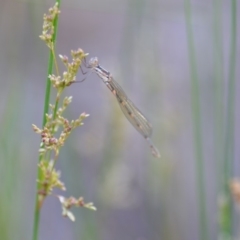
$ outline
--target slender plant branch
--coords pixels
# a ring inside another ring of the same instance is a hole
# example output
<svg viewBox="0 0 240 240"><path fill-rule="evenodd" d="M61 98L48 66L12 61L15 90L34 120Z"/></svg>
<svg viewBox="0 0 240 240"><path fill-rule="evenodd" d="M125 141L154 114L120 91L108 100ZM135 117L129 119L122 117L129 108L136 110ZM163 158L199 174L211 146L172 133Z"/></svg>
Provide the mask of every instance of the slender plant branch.
<svg viewBox="0 0 240 240"><path fill-rule="evenodd" d="M228 184L227 183L232 174L233 156L233 151L234 129L234 118L235 96L235 87L236 83L235 81L236 59L236 49L237 27L237 2L236 0L232 0L231 13L231 35L230 52L229 73L228 99L227 102L227 118L226 122L227 126L226 129L225 160L225 182L227 186Z"/></svg>
<svg viewBox="0 0 240 240"><path fill-rule="evenodd" d="M189 53L189 58L191 70L191 85L192 113L194 133L195 143L196 162L197 184L198 193L199 207L198 212L199 210L200 236L200 240L209 240L208 225L208 220L206 212L206 198L205 194L204 173L203 154L202 139L200 111L199 81L197 71L196 57L195 54L194 39L192 30L192 26L191 5L190 0L185 0L184 3L185 7L186 23L188 43Z"/></svg>
<svg viewBox="0 0 240 240"><path fill-rule="evenodd" d="M51 51L54 62L56 73L59 77L59 74L60 76L58 66L56 58L55 49L55 45L53 45L53 47L52 51ZM53 38L56 39L56 38L57 37Z"/></svg>
<svg viewBox="0 0 240 240"><path fill-rule="evenodd" d="M224 126L223 121L224 117L223 104L224 97L223 99L224 76L223 59L223 45L222 41L223 37L222 32L222 0L214 0L213 5L213 44L214 66L214 122L214 126L215 148L215 152L217 168L217 176L218 190L222 193L223 179L223 173L222 175L223 169L224 149L223 132Z"/></svg>
<svg viewBox="0 0 240 240"><path fill-rule="evenodd" d="M223 171L224 173L224 107L224 76L223 51L223 47L222 22L222 7L223 3L222 0L213 0L213 45L214 67L214 89L213 93L214 99L214 136L215 148L216 170L217 191L218 191L216 202L217 203L218 219L216 223L217 232L217 236L220 240L222 238L225 227L225 220L226 216L225 211L226 207L225 188L224 184L225 182Z"/></svg>
<svg viewBox="0 0 240 240"><path fill-rule="evenodd" d="M235 99L235 90L236 82L235 78L236 64L237 40L237 0L231 0L231 36L230 49L229 72L228 86L227 107L225 136L225 140L224 169L224 188L225 196L227 200L225 208L225 213L223 229L222 229L225 234L230 237L234 233L232 232L233 226L233 220L232 203L230 194L229 183L232 178L233 174L234 149L234 121Z"/></svg>
<svg viewBox="0 0 240 240"><path fill-rule="evenodd" d="M49 111L50 98L51 92L51 82L49 76L49 75L53 73L53 64L54 52L50 50L49 54L48 67L48 73L46 83L45 97L44 104L43 119L42 126L45 126L46 122L46 115ZM32 240L37 240L38 238L39 223L40 215L40 211L41 205L39 201L38 190L39 192L39 183L37 182L36 186L36 190L35 205L34 216L33 233ZM52 42L53 42L53 46L55 45L56 41L58 25L58 14L54 21L54 30ZM40 174L40 168L36 168L38 169L37 175L39 180ZM60 7L61 0L57 0L56 2L58 3L58 7ZM39 163L42 159L42 155L41 154L39 157Z"/></svg>
<svg viewBox="0 0 240 240"><path fill-rule="evenodd" d="M69 210L73 207L84 207L95 211L96 209L92 202L85 203L83 197L71 197L67 198L61 195L57 195L53 193L53 190L57 188L65 192L66 188L64 184L60 179L60 172L55 167L61 149L72 132L76 128L83 125L83 120L90 115L83 112L76 120L68 120L63 114L64 112L72 101L72 97L64 97L61 107L57 107L59 106L60 97L64 89L76 81L76 77L82 63L88 54L86 54L80 47L76 50L71 50L71 61L65 56L59 55L59 57L65 66L67 70L60 76L57 63L55 49L59 10L60 1L57 1L53 7L48 10L48 14L44 14L43 19L43 27L42 34L39 36L45 43L50 50L48 70L48 76L46 86L45 101L43 121L42 129L33 124L32 125L34 132L41 135L41 143L39 151L38 172L36 191L36 196L33 231L33 240L38 240L38 235L40 212L41 208L46 197L51 196L57 197L61 204L62 214L64 217L68 217L71 221L76 221L73 213ZM55 105L50 104L50 99L51 87L54 87L57 91ZM53 74L53 65L55 64L57 74Z"/></svg>

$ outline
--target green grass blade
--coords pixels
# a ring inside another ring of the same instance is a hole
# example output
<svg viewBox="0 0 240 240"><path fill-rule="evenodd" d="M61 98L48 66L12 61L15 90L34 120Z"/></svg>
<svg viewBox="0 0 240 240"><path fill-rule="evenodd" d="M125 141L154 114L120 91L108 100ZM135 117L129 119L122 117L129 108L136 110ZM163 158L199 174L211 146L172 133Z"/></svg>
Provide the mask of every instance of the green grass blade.
<svg viewBox="0 0 240 240"><path fill-rule="evenodd" d="M225 234L223 235L232 236L233 220L232 204L229 187L229 182L232 178L233 173L234 151L234 122L235 100L235 92L236 82L235 78L236 66L237 39L237 0L231 0L231 32L230 53L229 66L228 89L227 103L226 128L225 142L224 165L224 194L227 200L226 205L223 212L224 216L223 217L224 220L221 231Z"/></svg>
<svg viewBox="0 0 240 240"><path fill-rule="evenodd" d="M191 24L192 24L191 7L190 0L185 0L184 3L185 8L186 26L188 43L189 57L190 62L191 82L191 88L192 114L194 133L196 159L197 186L199 206L198 213L199 211L200 234L200 240L209 240L208 225L208 220L206 212L206 198L205 194L204 173L203 154L201 124L200 104L199 87L199 83L197 71L196 57L195 54L194 39Z"/></svg>

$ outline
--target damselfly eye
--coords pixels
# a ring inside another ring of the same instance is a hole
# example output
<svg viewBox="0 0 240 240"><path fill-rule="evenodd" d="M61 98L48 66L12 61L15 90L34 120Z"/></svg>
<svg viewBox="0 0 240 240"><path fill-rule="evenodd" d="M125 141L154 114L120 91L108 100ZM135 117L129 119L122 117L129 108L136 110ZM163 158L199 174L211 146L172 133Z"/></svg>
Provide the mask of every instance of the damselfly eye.
<svg viewBox="0 0 240 240"><path fill-rule="evenodd" d="M92 58L89 60L89 66L93 68L98 66L99 65L98 60L98 58L96 57Z"/></svg>

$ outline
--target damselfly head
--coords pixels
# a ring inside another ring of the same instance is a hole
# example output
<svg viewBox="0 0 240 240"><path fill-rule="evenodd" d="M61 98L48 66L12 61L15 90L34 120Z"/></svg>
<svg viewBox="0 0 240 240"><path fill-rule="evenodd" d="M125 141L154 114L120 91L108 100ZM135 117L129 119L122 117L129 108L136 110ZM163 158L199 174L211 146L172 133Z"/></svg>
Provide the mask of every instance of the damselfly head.
<svg viewBox="0 0 240 240"><path fill-rule="evenodd" d="M99 65L98 60L98 58L96 57L94 57L90 59L89 62L89 66L92 68L94 68L98 66Z"/></svg>

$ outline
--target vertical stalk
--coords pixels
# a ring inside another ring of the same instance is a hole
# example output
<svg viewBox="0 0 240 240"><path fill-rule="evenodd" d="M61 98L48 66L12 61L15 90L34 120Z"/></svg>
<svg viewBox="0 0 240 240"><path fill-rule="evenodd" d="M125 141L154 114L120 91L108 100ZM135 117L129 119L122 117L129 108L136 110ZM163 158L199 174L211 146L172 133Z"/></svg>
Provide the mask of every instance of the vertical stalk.
<svg viewBox="0 0 240 240"><path fill-rule="evenodd" d="M200 116L201 118L200 109L199 82L197 71L196 57L195 54L194 40L193 33L191 25L192 21L191 10L191 5L190 0L184 0L185 13L186 21L186 27L188 42L189 60L190 65L191 83L191 94L192 110L192 114L194 133L195 148L196 160L197 187L198 191L199 217L200 231L200 236L199 234L201 240L209 240L208 225L208 220L206 212L206 198L205 194L204 173L203 153L202 140L201 123Z"/></svg>
<svg viewBox="0 0 240 240"><path fill-rule="evenodd" d="M213 93L214 99L214 136L215 148L216 170L217 192L217 196L216 203L218 203L217 207L218 213L218 221L219 225L217 226L218 232L218 238L220 239L223 234L225 227L225 219L226 201L224 190L224 182L225 182L223 173L224 169L224 107L224 77L223 54L223 45L222 41L223 37L222 32L222 0L213 0L213 39L214 73L214 88Z"/></svg>
<svg viewBox="0 0 240 240"><path fill-rule="evenodd" d="M39 189L39 185L37 182L36 187L35 206L34 214L34 218L33 231L32 240L37 240L38 238L39 223L40 215L40 211L41 207L39 203L38 191ZM49 107L51 91L51 83L49 77L47 77L46 84L45 96L44 105L43 117L43 121L42 125L44 126L46 122L46 113L50 112L49 111ZM50 50L49 54L48 67L48 76L53 73L54 57L54 53ZM57 33L58 23L58 15L54 21L54 25L53 44L55 47ZM38 174L37 172L38 179L40 175L40 170L41 169L37 168ZM60 9L60 4L61 0L57 0L58 6ZM41 157L39 157L39 162L41 161Z"/></svg>
<svg viewBox="0 0 240 240"><path fill-rule="evenodd" d="M213 5L213 46L214 68L214 89L213 93L214 99L214 127L215 153L217 168L217 178L218 188L220 192L223 184L222 170L223 168L224 148L223 133L224 125L223 120L224 116L223 105L223 98L224 76L223 63L223 59L222 28L222 13L221 15L222 7L222 0L214 0Z"/></svg>
<svg viewBox="0 0 240 240"><path fill-rule="evenodd" d="M236 50L237 52L236 46L237 40L236 42L237 36L237 0L231 0L231 30L230 53L229 66L228 89L227 103L226 128L225 138L224 169L224 194L226 197L227 201L226 203L224 221L225 225L222 226L222 231L228 236L232 236L233 220L232 205L229 187L229 181L232 177L233 172L234 150L234 121L235 99L235 88L236 84L235 80L236 60Z"/></svg>

